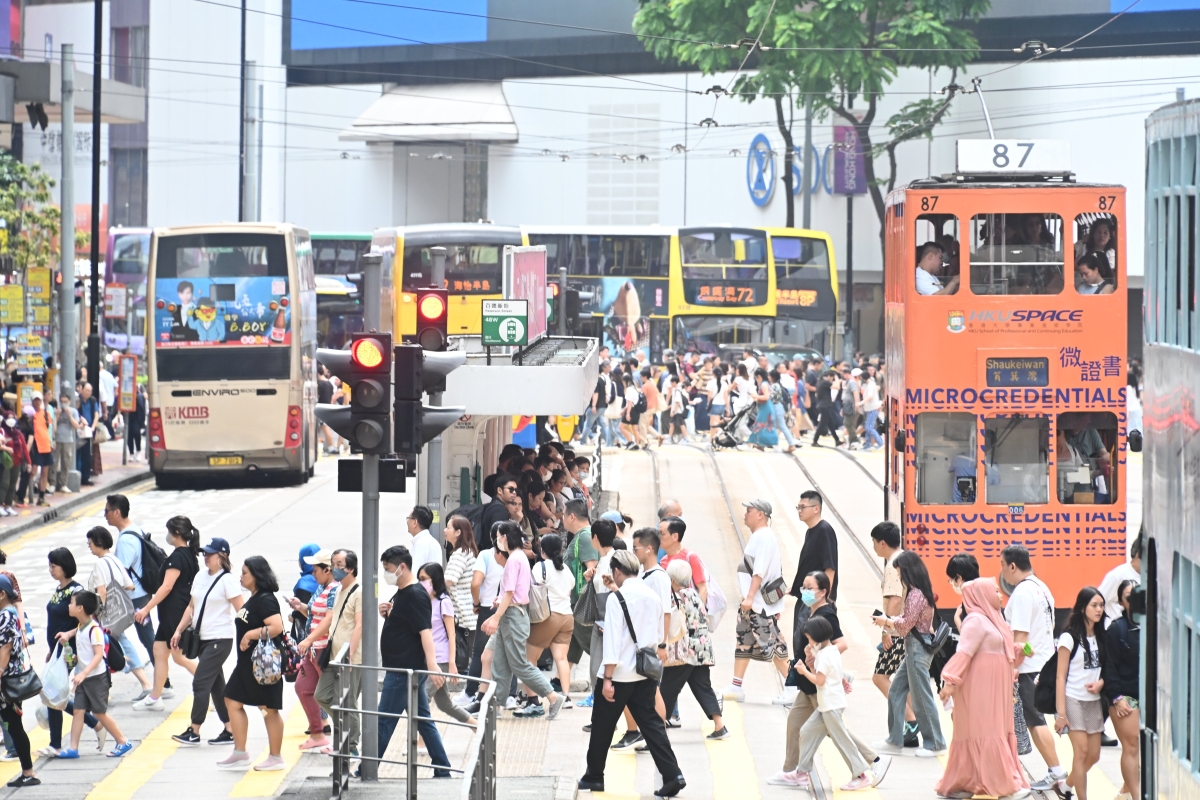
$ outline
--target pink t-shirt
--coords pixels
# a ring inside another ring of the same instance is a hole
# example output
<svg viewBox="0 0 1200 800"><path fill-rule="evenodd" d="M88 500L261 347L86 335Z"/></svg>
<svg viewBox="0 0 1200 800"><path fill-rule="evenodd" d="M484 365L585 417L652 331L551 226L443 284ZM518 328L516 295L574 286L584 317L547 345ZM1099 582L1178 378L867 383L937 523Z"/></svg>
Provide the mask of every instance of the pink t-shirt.
<svg viewBox="0 0 1200 800"><path fill-rule="evenodd" d="M693 577L693 586L707 582L703 566L699 557L695 554L688 551L687 549L681 548L675 555L665 555L661 560L660 565L664 570L670 562L682 559L687 561L692 569Z"/></svg>
<svg viewBox="0 0 1200 800"><path fill-rule="evenodd" d="M527 605L529 601L529 590L531 583L531 572L527 556L523 550L508 553L507 561L501 579L500 594L511 591L513 604Z"/></svg>
<svg viewBox="0 0 1200 800"><path fill-rule="evenodd" d="M449 661L449 631L445 628L444 616L454 617L454 606L451 598L448 594L441 597L432 599L432 615L431 626L433 639L435 647L435 659L440 663L445 663Z"/></svg>

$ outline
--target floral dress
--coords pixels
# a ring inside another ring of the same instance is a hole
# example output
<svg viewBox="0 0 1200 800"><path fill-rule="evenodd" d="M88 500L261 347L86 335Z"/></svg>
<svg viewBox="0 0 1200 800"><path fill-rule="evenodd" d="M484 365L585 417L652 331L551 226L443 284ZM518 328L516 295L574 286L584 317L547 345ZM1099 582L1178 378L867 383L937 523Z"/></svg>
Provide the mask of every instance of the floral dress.
<svg viewBox="0 0 1200 800"><path fill-rule="evenodd" d="M714 666L713 639L703 605L699 596L694 588L688 587L672 594L673 607L683 611L686 633L679 641L667 644L667 655L664 665L665 667L686 665L699 666Z"/></svg>
<svg viewBox="0 0 1200 800"><path fill-rule="evenodd" d="M15 606L9 606L0 612L0 649L5 645L11 645L11 652L8 664L3 673L6 677L19 675L25 670L24 657L25 647ZM7 701L0 700L7 705Z"/></svg>

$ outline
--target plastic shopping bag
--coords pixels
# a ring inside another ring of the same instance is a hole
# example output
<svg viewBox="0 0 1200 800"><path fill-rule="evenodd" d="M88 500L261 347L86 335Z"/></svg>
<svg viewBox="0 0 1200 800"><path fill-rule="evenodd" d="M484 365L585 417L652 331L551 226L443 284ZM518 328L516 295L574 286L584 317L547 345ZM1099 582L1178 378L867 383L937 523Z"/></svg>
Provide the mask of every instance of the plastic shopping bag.
<svg viewBox="0 0 1200 800"><path fill-rule="evenodd" d="M64 648L58 647L42 674L42 690L40 694L43 704L48 708L63 710L69 701L70 691L70 674L67 664Z"/></svg>

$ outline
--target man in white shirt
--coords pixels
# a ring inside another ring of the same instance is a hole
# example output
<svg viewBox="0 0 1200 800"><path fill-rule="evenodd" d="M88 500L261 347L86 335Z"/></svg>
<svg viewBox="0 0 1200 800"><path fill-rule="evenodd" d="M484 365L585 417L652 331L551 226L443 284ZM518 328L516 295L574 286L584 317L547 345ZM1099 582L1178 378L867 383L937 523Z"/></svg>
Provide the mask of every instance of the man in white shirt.
<svg viewBox="0 0 1200 800"><path fill-rule="evenodd" d="M944 249L939 243L930 241L920 247L918 253L918 260L916 272L916 291L922 295L949 295L957 293L959 285L959 276L954 276L944 284L937 276L943 271L943 259Z"/></svg>
<svg viewBox="0 0 1200 800"><path fill-rule="evenodd" d="M1098 587L1105 600L1105 627L1122 616L1123 610L1119 602L1118 591L1121 583L1126 580L1131 580L1136 584L1140 584L1142 549L1143 538L1140 532L1130 548L1130 558L1129 562L1119 565L1108 572Z"/></svg>
<svg viewBox="0 0 1200 800"><path fill-rule="evenodd" d="M591 542L599 557L595 565L585 570L585 579L593 582L596 593L597 606L600 617L592 627L590 644L589 675L594 694L599 690L597 679L600 667L600 659L596 656L603 652L606 614L606 602L609 594L608 581L611 581L611 560L613 552L613 543L616 538L616 525L610 520L601 518L590 526Z"/></svg>
<svg viewBox="0 0 1200 800"><path fill-rule="evenodd" d="M442 546L429 530L433 523L433 513L428 507L418 505L414 507L406 521L408 533L411 537L411 542L401 541L401 545L408 547L412 556L414 567L414 574L418 573L422 565L429 563L435 563L444 566L444 551Z"/></svg>
<svg viewBox="0 0 1200 800"><path fill-rule="evenodd" d="M603 665L603 678L595 694L586 770L578 785L580 791L604 792L604 773L608 751L618 720L627 707L643 733L650 753L663 779L663 786L654 793L660 797L674 797L686 784L667 736L665 725L655 709L657 683L637 673L637 653L640 648L654 648L660 660L666 657L666 643L659 639L663 631L663 611L660 600L652 588L637 578L642 567L632 552L626 550L609 553L612 575L605 580L611 591L606 600L605 623L607 630L601 650L594 651Z"/></svg>
<svg viewBox="0 0 1200 800"><path fill-rule="evenodd" d="M111 430L111 421L116 403L116 378L108 368L101 368L99 378L99 396L106 426Z"/></svg>
<svg viewBox="0 0 1200 800"><path fill-rule="evenodd" d="M742 682L750 660L773 661L781 676L787 678L789 650L779 626L779 617L784 608L787 586L777 585L782 579L782 564L777 540L769 525L772 512L772 505L766 500L757 499L742 503L745 509L744 521L751 534L746 543L742 561L737 568L739 587L744 598L738 610L733 683L723 693L725 698L743 702L745 698ZM763 590L768 587L778 590L778 599L771 604L766 601Z"/></svg>
<svg viewBox="0 0 1200 800"><path fill-rule="evenodd" d="M1045 716L1037 711L1034 697L1037 678L1042 668L1055 651L1054 634L1054 599L1048 588L1034 576L1028 550L1020 545L1008 545L1001 553L1001 589L1010 597L1004 612L1018 645L1026 643L1033 649L1018 667L1018 689L1031 739L1049 768L1045 778L1031 784L1033 791L1050 792L1058 782L1065 782L1067 773L1060 765L1052 732L1046 724Z"/></svg>

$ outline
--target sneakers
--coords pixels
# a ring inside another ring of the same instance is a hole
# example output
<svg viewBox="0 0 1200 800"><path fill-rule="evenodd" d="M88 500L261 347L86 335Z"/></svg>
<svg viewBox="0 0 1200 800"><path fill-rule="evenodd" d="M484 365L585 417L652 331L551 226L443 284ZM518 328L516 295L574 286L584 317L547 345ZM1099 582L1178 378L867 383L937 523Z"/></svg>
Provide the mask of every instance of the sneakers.
<svg viewBox="0 0 1200 800"><path fill-rule="evenodd" d="M570 696L564 693L563 696L564 699L562 708L566 709L573 708L575 705Z"/></svg>
<svg viewBox="0 0 1200 800"><path fill-rule="evenodd" d="M481 708L481 702L478 698L474 698L461 708L469 714L474 715L479 713Z"/></svg>
<svg viewBox="0 0 1200 800"><path fill-rule="evenodd" d="M920 743L918 737L919 730L918 725L914 722L906 722L904 730L904 747L911 748L918 747Z"/></svg>
<svg viewBox="0 0 1200 800"><path fill-rule="evenodd" d="M880 755L871 766L871 772L873 779L872 786L878 786L884 779L891 765L892 761L891 756L884 755Z"/></svg>
<svg viewBox="0 0 1200 800"><path fill-rule="evenodd" d="M946 753L945 749L935 751L924 747L919 747L911 754L919 758L935 758Z"/></svg>
<svg viewBox="0 0 1200 800"><path fill-rule="evenodd" d="M886 755L890 756L905 755L905 748L893 744L887 740L882 740L872 744L872 749L881 756Z"/></svg>
<svg viewBox="0 0 1200 800"><path fill-rule="evenodd" d="M559 693L556 701L551 704L547 714L548 718L552 720L556 718L568 699L566 695Z"/></svg>
<svg viewBox="0 0 1200 800"><path fill-rule="evenodd" d="M123 744L117 745L114 749L107 754L107 757L112 758L118 758L122 757L131 751L133 748L132 742L127 741Z"/></svg>
<svg viewBox="0 0 1200 800"><path fill-rule="evenodd" d="M464 691L454 696L453 700L456 705L463 707L470 705L476 698Z"/></svg>
<svg viewBox="0 0 1200 800"><path fill-rule="evenodd" d="M199 745L201 738L190 726L184 732L171 736L172 739L181 744L191 746Z"/></svg>
<svg viewBox="0 0 1200 800"><path fill-rule="evenodd" d="M855 791L873 786L871 778L865 773L856 777L846 784L840 787L841 791Z"/></svg>
<svg viewBox="0 0 1200 800"><path fill-rule="evenodd" d="M230 745L234 744L234 739L232 733L227 730L223 730L217 737L208 740L208 745Z"/></svg>
<svg viewBox="0 0 1200 800"><path fill-rule="evenodd" d="M643 735L638 731L627 731L619 740L609 748L614 751L621 752L634 749L639 742L643 741Z"/></svg>
<svg viewBox="0 0 1200 800"><path fill-rule="evenodd" d="M582 708L592 708L594 704L594 696L590 694L576 703L576 706Z"/></svg>
<svg viewBox="0 0 1200 800"><path fill-rule="evenodd" d="M258 764L254 765L254 771L281 771L285 769L286 764L283 758L278 756L269 756Z"/></svg>
<svg viewBox="0 0 1200 800"><path fill-rule="evenodd" d="M1055 784L1065 780L1067 772L1060 767L1058 771L1050 769L1043 778L1035 782L1031 783L1030 788L1034 791L1046 792L1054 790Z"/></svg>
<svg viewBox="0 0 1200 800"><path fill-rule="evenodd" d="M135 702L132 706L133 710L142 712L161 711L165 710L165 706L161 699L154 699L148 696L141 701Z"/></svg>
<svg viewBox="0 0 1200 800"><path fill-rule="evenodd" d="M705 737L708 740L716 741L717 740L723 740L728 738L732 735L728 730L727 726L723 726L719 729L714 731Z"/></svg>
<svg viewBox="0 0 1200 800"><path fill-rule="evenodd" d="M20 788L40 785L41 781L37 777L19 774L5 785L9 787L16 788Z"/></svg>
<svg viewBox="0 0 1200 800"><path fill-rule="evenodd" d="M790 708L794 702L799 690L797 687L784 687L783 692L772 700L773 704Z"/></svg>
<svg viewBox="0 0 1200 800"><path fill-rule="evenodd" d="M674 715L667 718L664 725L668 728L680 728L682 723L680 718L678 715Z"/></svg>
<svg viewBox="0 0 1200 800"><path fill-rule="evenodd" d="M140 693L133 698L131 702L134 704L136 704L144 700L148 697L150 693L150 689L143 689Z"/></svg>
<svg viewBox="0 0 1200 800"><path fill-rule="evenodd" d="M222 768L243 767L248 765L250 760L248 752L234 750L232 754L227 758L217 762L217 766Z"/></svg>
<svg viewBox="0 0 1200 800"><path fill-rule="evenodd" d="M170 699L174 697L175 693L173 689L170 685L166 685L163 690L160 699Z"/></svg>
<svg viewBox="0 0 1200 800"><path fill-rule="evenodd" d="M517 698L513 696L509 696L505 701L504 708L506 710L513 710L518 708L519 702Z"/></svg>
<svg viewBox="0 0 1200 800"><path fill-rule="evenodd" d="M545 716L546 712L541 703L534 703L514 710L512 714L514 718L533 718ZM557 710L554 714L557 715Z"/></svg>
<svg viewBox="0 0 1200 800"><path fill-rule="evenodd" d="M779 772L768 779L767 783L771 785L792 787L809 789L810 783L807 775L798 771L791 772Z"/></svg>
<svg viewBox="0 0 1200 800"><path fill-rule="evenodd" d="M745 693L743 688L741 687L731 685L724 689L721 696L725 699L734 700L740 703L745 702Z"/></svg>

